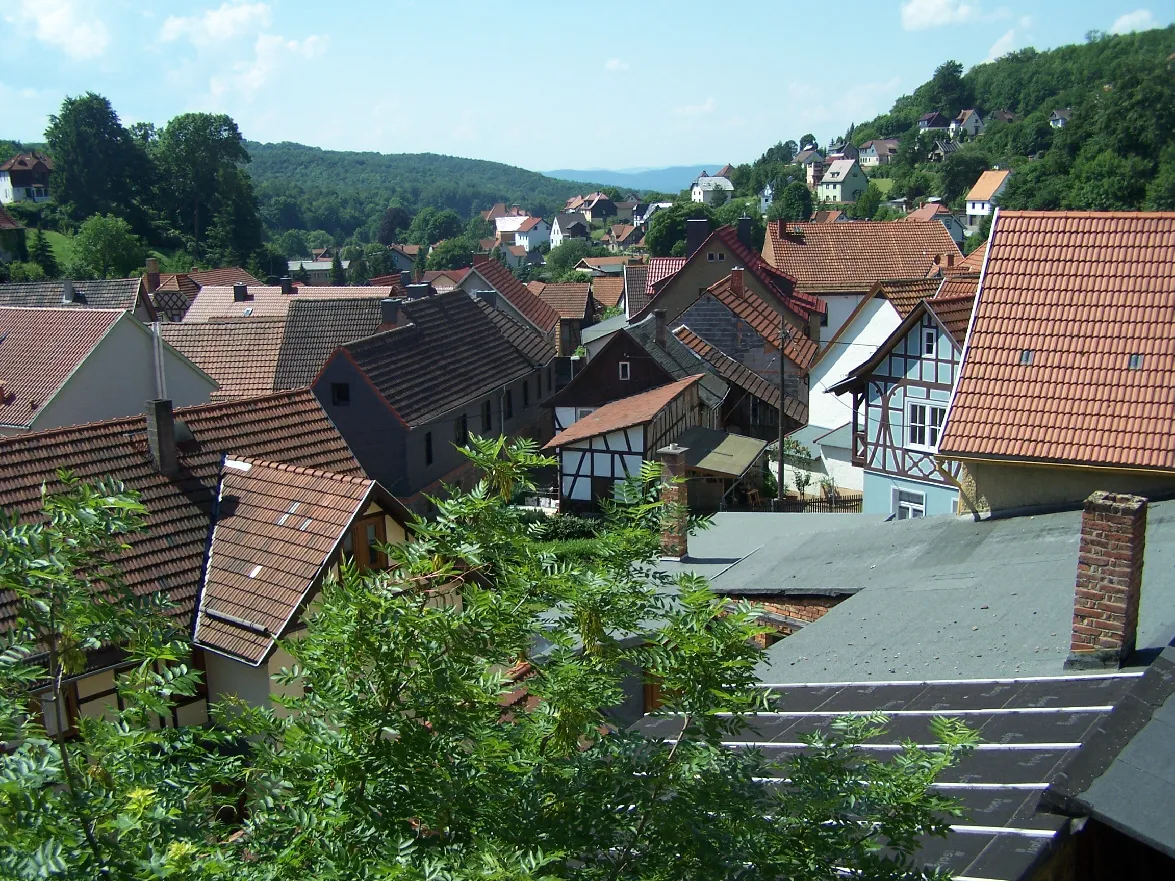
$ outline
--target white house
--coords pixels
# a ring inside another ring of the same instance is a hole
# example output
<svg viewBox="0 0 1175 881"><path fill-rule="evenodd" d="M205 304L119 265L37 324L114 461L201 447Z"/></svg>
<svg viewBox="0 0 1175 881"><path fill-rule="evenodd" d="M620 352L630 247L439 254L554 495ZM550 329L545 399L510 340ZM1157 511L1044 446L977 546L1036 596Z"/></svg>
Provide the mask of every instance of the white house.
<svg viewBox="0 0 1175 881"><path fill-rule="evenodd" d="M49 199L49 176L53 166L52 160L45 156L35 153L25 153L11 158L0 165L0 204L7 204L18 201L42 202Z"/></svg>
<svg viewBox="0 0 1175 881"><path fill-rule="evenodd" d="M3 403L0 407L0 435L12 435L141 414L145 401L168 396L184 407L206 403L219 386L212 378L125 309L82 309L64 306L53 308L0 307L0 385L3 391Z"/></svg>
<svg viewBox="0 0 1175 881"><path fill-rule="evenodd" d="M716 176L711 176L704 172L691 185L691 197L693 202L705 204L713 204L721 199L729 198L733 193L734 187L728 178ZM723 193L722 198L717 194Z"/></svg>
<svg viewBox="0 0 1175 881"><path fill-rule="evenodd" d="M891 162L897 152L899 143L898 139L876 139L865 142L859 150L858 161L862 167L874 167Z"/></svg>
<svg viewBox="0 0 1175 881"><path fill-rule="evenodd" d="M944 114L937 112L930 112L923 115L918 121L919 132L936 131L948 132L950 128L951 122Z"/></svg>
<svg viewBox="0 0 1175 881"><path fill-rule="evenodd" d="M538 249L542 244L551 242L551 226L542 217L526 217L524 221L515 231L515 244L522 247L528 252Z"/></svg>
<svg viewBox="0 0 1175 881"><path fill-rule="evenodd" d="M761 214L766 215L774 201L775 193L773 183L767 183L762 189L759 194L760 200L760 210Z"/></svg>
<svg viewBox="0 0 1175 881"><path fill-rule="evenodd" d="M550 236L550 244L552 249L557 248L570 238L588 238L590 234L590 223L583 214L576 212L556 215L551 225Z"/></svg>
<svg viewBox="0 0 1175 881"><path fill-rule="evenodd" d="M1067 125L1071 115L1071 110L1067 109L1059 109L1053 111L1050 115L1049 123L1051 127L1058 128L1062 128Z"/></svg>
<svg viewBox="0 0 1175 881"><path fill-rule="evenodd" d="M509 215L505 216L495 217L492 222L494 223L496 231L499 236L505 232L516 232L527 220L532 219L525 215Z"/></svg>
<svg viewBox="0 0 1175 881"><path fill-rule="evenodd" d="M828 166L819 184L818 197L821 201L832 202L855 202L868 186L868 179L856 161L849 159L835 160Z"/></svg>
<svg viewBox="0 0 1175 881"><path fill-rule="evenodd" d="M964 109L951 123L949 129L950 137L956 137L960 134L964 134L971 138L983 133L984 123L978 111L974 109Z"/></svg>
<svg viewBox="0 0 1175 881"><path fill-rule="evenodd" d="M990 215L994 209L996 199L1004 190L1011 175L1011 169L995 169L983 172L966 197L966 211L969 227L975 227L980 223L983 217Z"/></svg>

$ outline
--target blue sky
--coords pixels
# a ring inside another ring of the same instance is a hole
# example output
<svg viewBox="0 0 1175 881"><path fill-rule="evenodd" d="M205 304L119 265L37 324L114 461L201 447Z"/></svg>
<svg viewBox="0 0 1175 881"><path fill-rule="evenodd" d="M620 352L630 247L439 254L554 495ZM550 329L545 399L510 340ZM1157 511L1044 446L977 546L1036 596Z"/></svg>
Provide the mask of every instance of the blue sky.
<svg viewBox="0 0 1175 881"><path fill-rule="evenodd" d="M165 120L188 110L228 112L249 139L296 141L328 148L396 152L428 151L496 160L531 168L620 168L751 160L776 141L812 131L821 141L878 112L929 77L938 62L954 57L968 67L1025 45L1046 48L1080 40L1089 29L1124 31L1167 25L1175 16L1172 0L1011 0L889 0L827 12L812 2L667 2L506 4L447 0L336 0L332 4L305 0L2 0L0 14L6 37L0 44L0 137L38 140L63 96L93 90L109 97L125 122Z"/></svg>

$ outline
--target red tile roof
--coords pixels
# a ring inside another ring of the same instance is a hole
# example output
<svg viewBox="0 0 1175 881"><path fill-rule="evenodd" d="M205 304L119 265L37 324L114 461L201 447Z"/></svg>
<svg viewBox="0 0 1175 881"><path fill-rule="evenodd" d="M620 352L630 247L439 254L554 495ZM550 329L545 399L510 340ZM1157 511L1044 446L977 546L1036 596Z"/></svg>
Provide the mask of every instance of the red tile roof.
<svg viewBox="0 0 1175 881"><path fill-rule="evenodd" d="M769 223L763 255L767 262L795 279L798 290L812 292L866 292L877 282L887 279L924 277L937 262L944 263L948 254L958 257L960 253L950 234L941 223L871 222L785 224L782 220Z"/></svg>
<svg viewBox="0 0 1175 881"><path fill-rule="evenodd" d="M984 171L966 197L966 201L990 201L1005 183L1011 172L1010 168Z"/></svg>
<svg viewBox="0 0 1175 881"><path fill-rule="evenodd" d="M44 165L50 172L53 168L53 161L47 156L37 153L22 153L0 164L0 171L20 171L29 170L35 167L38 163Z"/></svg>
<svg viewBox="0 0 1175 881"><path fill-rule="evenodd" d="M703 374L697 374L643 393L608 403L577 421L546 444L543 449L554 449L576 441L652 421L657 414L692 385L702 379Z"/></svg>
<svg viewBox="0 0 1175 881"><path fill-rule="evenodd" d="M316 298L333 297L392 297L396 288L388 286L358 286L348 287L314 286L294 286L293 294L284 294L279 286L248 286L246 301L235 301L232 286L210 286L202 288L190 305L184 317L184 322L202 322L216 320L239 319L284 318L288 312L290 302L296 297L307 296Z"/></svg>
<svg viewBox="0 0 1175 881"><path fill-rule="evenodd" d="M270 394L274 389L275 376L286 324L282 319L261 319L256 321L203 322L166 322L159 325L162 338L213 378L221 388L212 395L213 401Z"/></svg>
<svg viewBox="0 0 1175 881"><path fill-rule="evenodd" d="M518 227L517 232L528 232L543 222L543 218L532 216L523 221Z"/></svg>
<svg viewBox="0 0 1175 881"><path fill-rule="evenodd" d="M880 295L890 302L901 319L905 319L921 301L935 295L941 286L941 278L926 278L882 281L876 287L876 295Z"/></svg>
<svg viewBox="0 0 1175 881"><path fill-rule="evenodd" d="M988 242L985 241L968 255L960 262L956 262L953 267L943 267L943 273L949 275L956 272L969 273L978 273L982 270L984 258L987 252Z"/></svg>
<svg viewBox="0 0 1175 881"><path fill-rule="evenodd" d="M840 210L822 210L814 213L811 219L812 223L829 223L838 222L844 216L844 212Z"/></svg>
<svg viewBox="0 0 1175 881"><path fill-rule="evenodd" d="M114 325L127 314L121 310L60 308L32 308L0 307L0 425L28 428L74 372L79 369Z"/></svg>
<svg viewBox="0 0 1175 881"><path fill-rule="evenodd" d="M601 277L592 278L591 287L593 298L599 305L605 308L616 308L624 292L624 278L620 276L616 277Z"/></svg>
<svg viewBox="0 0 1175 881"><path fill-rule="evenodd" d="M938 215L947 215L951 214L949 208L941 203L928 203L909 213L905 218L906 221L935 221Z"/></svg>
<svg viewBox="0 0 1175 881"><path fill-rule="evenodd" d="M707 291L739 318L746 322L754 331L778 349L781 337L781 319L779 313L755 293L744 289L742 294L735 293L730 284L730 275L710 287ZM819 351L818 344L804 335L801 329L794 329L783 352L800 369L806 371L814 362Z"/></svg>
<svg viewBox="0 0 1175 881"><path fill-rule="evenodd" d="M655 291L655 285L679 271L686 265L687 257L654 257L649 260L646 284L646 296L651 297Z"/></svg>
<svg viewBox="0 0 1175 881"><path fill-rule="evenodd" d="M976 308L959 381L939 450L944 457L1026 460L1175 471L1175 250L1175 213L1051 212L999 212L992 227L987 266Z"/></svg>
<svg viewBox="0 0 1175 881"><path fill-rule="evenodd" d="M978 276L968 285L969 276L960 276L961 282L944 281L944 290L948 284L957 289L970 287L970 290L951 294L942 292L926 301L926 306L938 319L957 345L961 348L965 341L970 320L973 309Z"/></svg>
<svg viewBox="0 0 1175 881"><path fill-rule="evenodd" d="M556 310L534 294L503 265L483 255L479 255L475 257L473 270L494 290L508 301L514 309L543 333L552 333L560 316Z"/></svg>
<svg viewBox="0 0 1175 881"><path fill-rule="evenodd" d="M586 317L588 310L588 305L591 286L587 283L555 283L546 285L539 296L543 301L556 310L561 318L576 319L582 320Z"/></svg>
<svg viewBox="0 0 1175 881"><path fill-rule="evenodd" d="M9 214L0 205L0 230L21 230L25 228L24 226Z"/></svg>

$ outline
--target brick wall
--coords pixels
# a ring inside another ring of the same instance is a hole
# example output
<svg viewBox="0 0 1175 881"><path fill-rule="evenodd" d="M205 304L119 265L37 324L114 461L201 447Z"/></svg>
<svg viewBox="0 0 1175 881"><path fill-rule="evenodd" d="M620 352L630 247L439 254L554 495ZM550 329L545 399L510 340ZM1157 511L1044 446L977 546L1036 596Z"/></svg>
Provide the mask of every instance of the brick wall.
<svg viewBox="0 0 1175 881"><path fill-rule="evenodd" d="M773 616L780 616L807 624L818 620L832 608L849 597L845 595L796 596L728 595L730 601L739 602L745 600L754 607L758 607ZM776 629L775 639L771 634L762 634L757 639L760 645L765 647L780 638L789 635L799 628L790 626L775 618L765 617L761 623Z"/></svg>
<svg viewBox="0 0 1175 881"><path fill-rule="evenodd" d="M661 552L664 557L672 559L684 559L687 555L688 487L684 480L685 474L685 448L671 446L658 451L663 463L661 494L661 500L665 507L662 512Z"/></svg>

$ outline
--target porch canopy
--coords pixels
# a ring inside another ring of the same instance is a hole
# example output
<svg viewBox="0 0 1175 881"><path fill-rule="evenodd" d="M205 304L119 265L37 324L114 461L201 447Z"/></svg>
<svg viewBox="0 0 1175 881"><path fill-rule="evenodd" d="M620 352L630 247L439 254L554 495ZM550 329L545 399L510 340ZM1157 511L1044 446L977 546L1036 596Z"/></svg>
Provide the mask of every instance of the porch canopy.
<svg viewBox="0 0 1175 881"><path fill-rule="evenodd" d="M674 443L685 448L686 469L706 475L735 479L742 477L761 456L767 445L766 441L700 426L686 430Z"/></svg>

